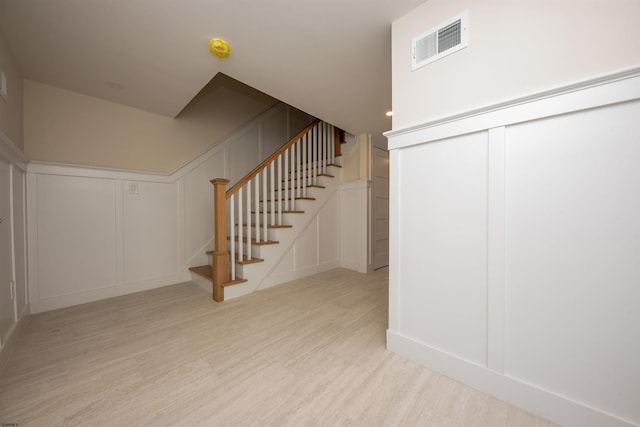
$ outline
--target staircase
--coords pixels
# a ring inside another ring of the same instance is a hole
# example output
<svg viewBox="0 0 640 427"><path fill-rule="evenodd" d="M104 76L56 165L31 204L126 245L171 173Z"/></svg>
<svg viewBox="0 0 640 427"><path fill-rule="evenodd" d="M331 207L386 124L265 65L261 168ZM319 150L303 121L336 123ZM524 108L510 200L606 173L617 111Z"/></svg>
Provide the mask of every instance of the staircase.
<svg viewBox="0 0 640 427"><path fill-rule="evenodd" d="M211 286L213 299L218 302L248 294L260 288L261 283L276 266L305 228L337 189L338 181L335 176L341 165L336 162L340 155L340 145L344 138L344 132L317 119L227 190L228 179L216 178L211 181L214 187L214 250L207 252L209 264L190 268L195 281L201 283L203 279Z"/></svg>

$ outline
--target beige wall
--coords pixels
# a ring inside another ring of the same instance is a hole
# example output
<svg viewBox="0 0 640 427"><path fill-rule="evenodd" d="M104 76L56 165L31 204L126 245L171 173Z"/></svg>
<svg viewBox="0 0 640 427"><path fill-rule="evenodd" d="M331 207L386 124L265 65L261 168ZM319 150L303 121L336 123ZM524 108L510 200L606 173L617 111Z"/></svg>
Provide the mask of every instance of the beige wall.
<svg viewBox="0 0 640 427"><path fill-rule="evenodd" d="M371 135L367 134L363 134L355 137L355 142L350 142L343 147L343 168L342 172L343 182L347 182L370 179L370 165ZM349 147L350 144L354 144L354 146Z"/></svg>
<svg viewBox="0 0 640 427"><path fill-rule="evenodd" d="M640 3L636 0L521 0L517 1L499 0L431 0L393 23L393 129L400 129L579 81L640 65ZM411 73L410 52L411 39L465 10L469 12L470 30L468 47Z"/></svg>
<svg viewBox="0 0 640 427"><path fill-rule="evenodd" d="M175 119L155 114L32 81L26 80L24 86L25 155L31 160L140 171L167 173L180 167L223 140L245 123L272 106L274 100L252 96L229 86L215 87L205 96L200 96Z"/></svg>
<svg viewBox="0 0 640 427"><path fill-rule="evenodd" d="M6 75L7 79L8 93L7 100L0 98L0 130L22 151L24 147L23 140L23 78L20 70L3 38L0 35L0 67Z"/></svg>

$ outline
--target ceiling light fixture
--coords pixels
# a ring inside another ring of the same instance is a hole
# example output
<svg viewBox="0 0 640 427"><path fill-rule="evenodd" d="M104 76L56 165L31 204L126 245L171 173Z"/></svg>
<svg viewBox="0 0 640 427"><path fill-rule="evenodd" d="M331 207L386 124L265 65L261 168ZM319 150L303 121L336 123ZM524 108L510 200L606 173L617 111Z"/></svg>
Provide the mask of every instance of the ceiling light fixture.
<svg viewBox="0 0 640 427"><path fill-rule="evenodd" d="M231 53L231 49L229 45L224 39L214 38L209 41L209 49L211 53L221 59L228 57Z"/></svg>
<svg viewBox="0 0 640 427"><path fill-rule="evenodd" d="M393 116L393 111L387 111L386 114L387 117L389 117Z"/></svg>

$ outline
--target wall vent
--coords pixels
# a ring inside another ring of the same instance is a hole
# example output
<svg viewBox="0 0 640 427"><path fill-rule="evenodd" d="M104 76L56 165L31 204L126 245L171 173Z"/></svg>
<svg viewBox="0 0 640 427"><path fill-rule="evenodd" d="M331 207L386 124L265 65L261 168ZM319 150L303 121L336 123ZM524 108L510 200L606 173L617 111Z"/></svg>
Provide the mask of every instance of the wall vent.
<svg viewBox="0 0 640 427"><path fill-rule="evenodd" d="M468 14L465 12L412 39L412 71L468 46Z"/></svg>

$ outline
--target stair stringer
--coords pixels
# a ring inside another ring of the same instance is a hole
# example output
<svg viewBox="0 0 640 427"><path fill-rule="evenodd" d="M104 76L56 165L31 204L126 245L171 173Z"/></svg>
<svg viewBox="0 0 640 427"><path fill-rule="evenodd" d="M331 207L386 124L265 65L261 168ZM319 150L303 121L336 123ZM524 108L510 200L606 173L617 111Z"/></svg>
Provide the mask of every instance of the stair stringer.
<svg viewBox="0 0 640 427"><path fill-rule="evenodd" d="M242 276L248 282L225 287L225 300L235 298L252 293L258 290L264 281L278 265L310 223L338 190L340 181L339 174L334 173L337 177L319 177L318 183L327 187L323 189L315 189L313 196L316 200L296 200L297 208L305 213L288 215L288 224L293 226L290 228L272 229L275 238L280 244L260 247L259 256L264 262L246 265L242 266Z"/></svg>

